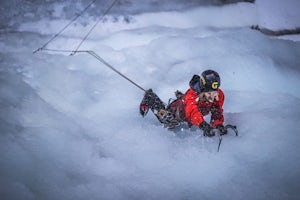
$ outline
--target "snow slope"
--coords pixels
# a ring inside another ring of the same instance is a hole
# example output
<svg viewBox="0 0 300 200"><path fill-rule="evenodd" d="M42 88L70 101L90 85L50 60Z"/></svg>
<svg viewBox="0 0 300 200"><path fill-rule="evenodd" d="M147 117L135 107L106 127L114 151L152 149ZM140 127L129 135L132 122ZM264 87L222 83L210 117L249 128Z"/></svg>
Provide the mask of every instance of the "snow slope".
<svg viewBox="0 0 300 200"><path fill-rule="evenodd" d="M152 88L166 103L177 89L185 91L192 76L208 68L218 71L222 79L221 86L225 92L225 122L238 125L240 137L224 136L220 152L216 153L218 138L204 138L198 128L176 132L168 131L161 126L151 112L143 119L138 112L138 106L143 96L143 91L133 85L89 55L82 52L71 57L66 53L42 51L32 55L32 51L41 46L69 21L37 15L34 21L30 20L1 29L0 40L0 186L1 199L109 199L234 199L283 199L294 200L299 199L300 157L298 151L300 123L300 59L300 42L265 36L248 28L253 24L269 23L263 16L268 0L257 0L256 4L240 3L217 7L213 6L189 8L184 7L179 11L165 11L141 13L127 16L107 16L106 21L99 24L81 48L95 51L108 62L145 89ZM70 28L47 47L56 49L74 49L94 22L93 16L85 16L89 24L78 24ZM284 9L275 16L291 20ZM56 9L65 4L54 4ZM286 6L277 2L278 8Z"/></svg>

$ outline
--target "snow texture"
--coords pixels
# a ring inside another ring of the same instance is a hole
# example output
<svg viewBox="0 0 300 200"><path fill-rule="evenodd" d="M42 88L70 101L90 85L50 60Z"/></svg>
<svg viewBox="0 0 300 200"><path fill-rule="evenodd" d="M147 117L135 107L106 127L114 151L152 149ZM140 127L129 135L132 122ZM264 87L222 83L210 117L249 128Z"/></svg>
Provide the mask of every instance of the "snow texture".
<svg viewBox="0 0 300 200"><path fill-rule="evenodd" d="M78 13L88 5L88 1L29 1L1 1L0 38L0 194L2 200L32 200L37 199L50 200L57 199L68 200L99 199L103 200L164 199L180 200L185 199L231 200L248 199L296 200L300 198L300 159L299 152L300 134L300 45L297 35L282 38L270 37L249 28L253 24L275 29L299 27L299 0L276 1L272 0L257 0L253 3L237 3L221 5L222 1L146 1L119 1L98 25L83 44L80 50L93 50L118 70L145 89L152 88L166 103L176 90L187 91L190 78L206 69L213 69L219 72L222 80L221 87L225 93L225 122L239 126L239 136L235 137L233 133L223 137L221 148L217 154L218 138L205 138L199 129L195 128L174 132L164 129L151 112L143 119L139 114L138 107L144 92L86 53L78 53L74 56L61 52L40 51L34 54L32 52L43 45ZM98 1L86 13L46 47L51 49L74 50L112 1Z"/></svg>

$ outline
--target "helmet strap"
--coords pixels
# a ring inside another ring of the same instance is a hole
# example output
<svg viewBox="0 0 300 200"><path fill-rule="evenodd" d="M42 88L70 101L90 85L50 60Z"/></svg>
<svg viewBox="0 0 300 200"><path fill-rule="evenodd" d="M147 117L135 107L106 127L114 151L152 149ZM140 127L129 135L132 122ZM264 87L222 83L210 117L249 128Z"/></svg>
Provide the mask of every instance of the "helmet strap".
<svg viewBox="0 0 300 200"><path fill-rule="evenodd" d="M206 83L206 82L205 78L201 75L200 74L201 83L202 81L202 86L205 87Z"/></svg>

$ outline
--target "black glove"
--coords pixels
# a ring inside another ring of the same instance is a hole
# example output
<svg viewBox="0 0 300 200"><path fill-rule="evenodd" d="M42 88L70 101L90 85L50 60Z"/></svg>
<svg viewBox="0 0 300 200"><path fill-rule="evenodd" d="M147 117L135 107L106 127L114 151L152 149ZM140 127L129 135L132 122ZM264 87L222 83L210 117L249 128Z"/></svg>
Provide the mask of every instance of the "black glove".
<svg viewBox="0 0 300 200"><path fill-rule="evenodd" d="M215 132L214 134L213 129L211 126L211 125L204 121L202 122L201 122L199 127L202 131L203 129L203 135L206 136L210 137L215 136Z"/></svg>
<svg viewBox="0 0 300 200"><path fill-rule="evenodd" d="M219 130L221 134L219 135L223 135L227 134L227 129L221 124L219 125L218 125L215 127Z"/></svg>

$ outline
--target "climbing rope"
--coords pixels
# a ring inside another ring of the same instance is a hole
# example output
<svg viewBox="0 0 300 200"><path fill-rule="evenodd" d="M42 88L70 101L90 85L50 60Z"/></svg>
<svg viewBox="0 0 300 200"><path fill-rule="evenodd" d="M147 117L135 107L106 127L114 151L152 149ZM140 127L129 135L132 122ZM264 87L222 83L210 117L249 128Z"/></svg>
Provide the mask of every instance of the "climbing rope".
<svg viewBox="0 0 300 200"><path fill-rule="evenodd" d="M78 14L64 27L57 33L51 38L41 47L35 50L33 53L35 53L42 50L51 42L56 38L66 29L75 21L88 10L90 6L94 3L95 3L96 0L94 0L86 7L85 8L82 12Z"/></svg>
<svg viewBox="0 0 300 200"><path fill-rule="evenodd" d="M57 37L71 24L89 8L96 0L93 0L86 8L69 23L60 31L40 48L39 48L32 53L35 53L39 51L46 51L59 52L70 53L70 55L74 55L77 53L87 53L94 57L95 58L103 64L111 69L140 89L144 91L146 91L146 90L136 83L123 74L119 71L97 54L93 51L89 50L78 50L83 43L91 33L98 24L107 14L113 7L116 3L119 0L114 0L112 4L107 8L103 14L90 30L88 32L85 36L81 41L75 50L66 50L52 49L46 48L47 45Z"/></svg>
<svg viewBox="0 0 300 200"><path fill-rule="evenodd" d="M142 87L123 74L110 64L101 57L96 53L94 51L88 50L77 50L76 53L87 53L94 57L95 58L103 64L108 67L127 80L137 87L145 92L147 91ZM74 55L75 52L72 50L63 50L49 49L45 48L42 50L47 51L57 52L72 53L69 55Z"/></svg>
<svg viewBox="0 0 300 200"><path fill-rule="evenodd" d="M106 15L113 7L118 0L114 0L113 2L103 14L99 19L89 31L81 41L77 47L73 52L71 55L75 55L75 54L83 43L91 33L98 24L99 22L103 20L103 19Z"/></svg>

